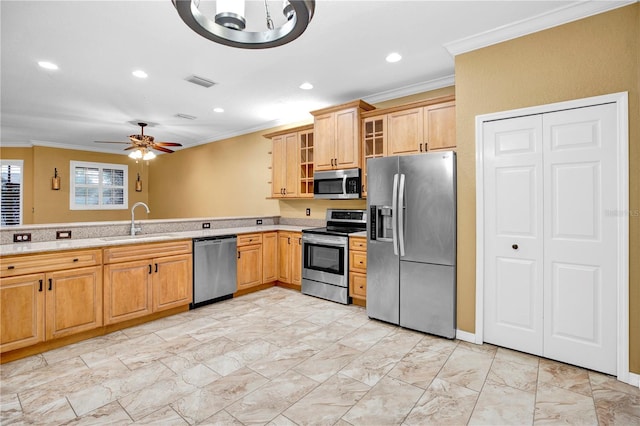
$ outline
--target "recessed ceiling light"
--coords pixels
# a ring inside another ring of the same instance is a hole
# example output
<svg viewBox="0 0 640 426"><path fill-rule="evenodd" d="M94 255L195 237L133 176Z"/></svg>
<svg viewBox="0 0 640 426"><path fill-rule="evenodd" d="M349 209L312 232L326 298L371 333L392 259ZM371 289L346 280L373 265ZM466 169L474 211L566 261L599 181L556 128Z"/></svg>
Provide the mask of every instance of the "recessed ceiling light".
<svg viewBox="0 0 640 426"><path fill-rule="evenodd" d="M219 113L223 113L224 111L224 109L219 107L217 107L213 109L214 112Z"/></svg>
<svg viewBox="0 0 640 426"><path fill-rule="evenodd" d="M39 61L38 64L40 67L51 70L56 70L59 68L56 64L46 61Z"/></svg>
<svg viewBox="0 0 640 426"><path fill-rule="evenodd" d="M136 77L143 79L148 77L148 74L142 70L136 70L132 72L132 76L133 75Z"/></svg>
<svg viewBox="0 0 640 426"><path fill-rule="evenodd" d="M298 87L301 89L305 90L309 90L313 89L313 85L312 84L308 82L304 82Z"/></svg>
<svg viewBox="0 0 640 426"><path fill-rule="evenodd" d="M390 53L386 58L386 61L390 63L394 63L400 61L402 58L403 57L399 54L395 52L392 52L394 53Z"/></svg>

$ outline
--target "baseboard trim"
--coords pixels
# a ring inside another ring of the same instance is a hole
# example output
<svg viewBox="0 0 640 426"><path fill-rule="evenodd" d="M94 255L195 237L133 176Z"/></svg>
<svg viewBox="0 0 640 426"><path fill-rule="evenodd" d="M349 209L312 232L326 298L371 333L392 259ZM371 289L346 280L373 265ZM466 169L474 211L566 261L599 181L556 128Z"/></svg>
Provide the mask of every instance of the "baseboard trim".
<svg viewBox="0 0 640 426"><path fill-rule="evenodd" d="M476 344L476 334L457 329L456 332L456 339Z"/></svg>

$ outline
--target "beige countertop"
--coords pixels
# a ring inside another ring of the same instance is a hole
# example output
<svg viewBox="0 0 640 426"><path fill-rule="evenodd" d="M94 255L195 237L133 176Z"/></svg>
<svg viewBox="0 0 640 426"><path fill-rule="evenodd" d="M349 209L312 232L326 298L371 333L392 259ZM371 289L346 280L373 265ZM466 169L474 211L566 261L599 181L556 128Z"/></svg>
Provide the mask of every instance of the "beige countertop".
<svg viewBox="0 0 640 426"><path fill-rule="evenodd" d="M5 256L23 254L28 254L57 251L107 247L111 246L153 242L170 241L175 240L199 238L214 236L241 234L272 231L286 231L299 232L308 227L287 225L259 225L255 226L228 228L222 228L193 231L160 233L156 234L141 234L134 236L119 236L77 239L40 242L6 244L0 245L0 255Z"/></svg>

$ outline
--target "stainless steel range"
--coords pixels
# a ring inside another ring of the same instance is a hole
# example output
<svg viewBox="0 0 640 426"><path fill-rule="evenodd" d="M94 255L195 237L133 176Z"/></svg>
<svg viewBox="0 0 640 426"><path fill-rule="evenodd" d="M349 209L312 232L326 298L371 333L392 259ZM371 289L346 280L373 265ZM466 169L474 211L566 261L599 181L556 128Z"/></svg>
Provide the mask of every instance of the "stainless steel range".
<svg viewBox="0 0 640 426"><path fill-rule="evenodd" d="M326 214L327 224L326 228L303 229L302 236L303 263L302 272L302 293L322 298L344 304L349 304L351 300L348 293L349 247L348 234L366 230L367 216L367 210L350 210L328 209Z"/></svg>

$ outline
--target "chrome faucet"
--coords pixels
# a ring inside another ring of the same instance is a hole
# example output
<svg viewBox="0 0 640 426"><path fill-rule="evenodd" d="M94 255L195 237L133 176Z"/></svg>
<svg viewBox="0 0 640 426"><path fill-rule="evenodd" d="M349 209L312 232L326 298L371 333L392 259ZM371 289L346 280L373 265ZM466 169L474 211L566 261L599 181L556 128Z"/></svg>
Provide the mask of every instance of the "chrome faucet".
<svg viewBox="0 0 640 426"><path fill-rule="evenodd" d="M143 202L136 202L133 206L131 210L131 227L130 232L131 230L131 236L135 236L137 232L141 232L141 227L137 227L135 226L134 215L134 209L139 206L143 206L147 209L147 213L150 213L149 207Z"/></svg>

